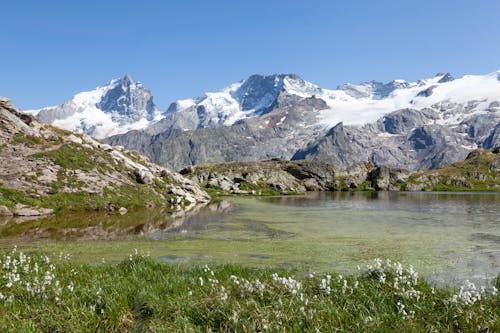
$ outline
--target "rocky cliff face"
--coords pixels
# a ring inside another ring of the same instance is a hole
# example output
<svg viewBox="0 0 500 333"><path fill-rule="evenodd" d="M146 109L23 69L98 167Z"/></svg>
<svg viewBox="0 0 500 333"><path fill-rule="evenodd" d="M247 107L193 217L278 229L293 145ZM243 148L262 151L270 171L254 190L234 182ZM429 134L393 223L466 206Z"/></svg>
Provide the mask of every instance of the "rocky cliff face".
<svg viewBox="0 0 500 333"><path fill-rule="evenodd" d="M323 136L309 142L307 146L297 151L291 159L301 159L321 161L325 161L346 167L360 161L370 161L378 165L384 165L396 168L403 168L414 170L439 168L464 159L471 150L478 148L490 149L500 145L497 128L500 121L500 114L492 102L484 113L467 116L467 108L462 105L445 103L420 110L406 109L395 111L381 118L377 122L360 127L338 124L330 130ZM442 122L443 117L455 117L464 116L463 120L454 125L450 125Z"/></svg>
<svg viewBox="0 0 500 333"><path fill-rule="evenodd" d="M68 130L85 134L101 139L114 134L124 133L132 129L141 129L160 119L161 112L154 102L150 91L138 82L134 82L128 74L120 79L113 80L107 85L99 87L91 91L79 93L62 105L31 111L39 120Z"/></svg>
<svg viewBox="0 0 500 333"><path fill-rule="evenodd" d="M185 166L213 162L236 161L257 161L273 158L290 159L296 151L310 140L321 133L321 126L315 126L313 122L320 111L328 107L324 101L313 97L301 99L289 105L285 104L287 100L294 97L284 92L279 95L278 103L284 100L283 105L261 116L244 119L231 126L220 126L203 128L193 131L184 131L176 129L171 129L154 135L150 135L144 131L133 131L121 136L115 136L105 140L112 145L122 145L140 151L149 156L157 163L179 169Z"/></svg>
<svg viewBox="0 0 500 333"><path fill-rule="evenodd" d="M7 99L0 97L0 212L4 215L34 215L83 210L114 210L150 206L163 206L176 210L190 209L199 203L207 202L209 197L198 185L176 173L148 162L140 155L131 153L121 148L115 148L97 141L89 136L76 134L53 127L15 109Z"/></svg>

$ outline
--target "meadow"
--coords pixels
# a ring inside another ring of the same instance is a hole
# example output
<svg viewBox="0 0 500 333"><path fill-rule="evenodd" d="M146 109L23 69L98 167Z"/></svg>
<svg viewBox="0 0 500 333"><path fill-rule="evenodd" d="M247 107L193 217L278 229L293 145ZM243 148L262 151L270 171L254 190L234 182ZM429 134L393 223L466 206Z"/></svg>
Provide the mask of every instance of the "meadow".
<svg viewBox="0 0 500 333"><path fill-rule="evenodd" d="M500 298L498 294L499 278L495 286L481 287L467 281L456 287L436 287L423 280L412 266L386 260L376 259L348 276L334 273L309 273L250 268L237 265L179 265L160 263L148 255L134 252L118 263L104 263L89 264L75 263L68 254L50 255L24 252L15 248L0 255L0 331L5 332L310 332L357 331L384 332L388 331L411 332L421 331L436 332L500 332Z"/></svg>

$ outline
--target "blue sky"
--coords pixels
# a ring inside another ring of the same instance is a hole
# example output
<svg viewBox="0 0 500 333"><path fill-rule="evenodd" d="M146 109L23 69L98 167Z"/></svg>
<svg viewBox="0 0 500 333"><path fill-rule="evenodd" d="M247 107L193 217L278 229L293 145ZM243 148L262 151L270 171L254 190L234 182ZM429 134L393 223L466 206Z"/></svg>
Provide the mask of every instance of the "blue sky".
<svg viewBox="0 0 500 333"><path fill-rule="evenodd" d="M261 0L237 1L200 0L140 1L31 1L17 0L2 2L2 19L0 23L0 95L10 97L16 105L24 109L36 108L63 103L78 92L88 90L128 73L152 90L158 105L164 109L175 99L193 97L205 91L214 91L254 74L294 73L325 88L334 88L341 83L373 80L388 81L398 78L414 80L446 71L455 75L488 73L500 69L500 0L471 1L459 0L408 1L404 0L300 1Z"/></svg>

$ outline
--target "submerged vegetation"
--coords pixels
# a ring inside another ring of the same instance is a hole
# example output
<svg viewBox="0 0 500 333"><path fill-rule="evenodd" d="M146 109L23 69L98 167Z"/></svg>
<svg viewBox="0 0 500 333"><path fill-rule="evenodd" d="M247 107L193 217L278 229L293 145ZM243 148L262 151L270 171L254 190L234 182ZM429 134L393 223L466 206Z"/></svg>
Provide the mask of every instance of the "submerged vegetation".
<svg viewBox="0 0 500 333"><path fill-rule="evenodd" d="M0 331L5 332L121 332L125 331L224 332L268 332L295 331L300 332L363 331L474 331L492 332L500 330L500 298L496 287L480 288L469 282L457 289L442 289L433 287L420 278L411 266L405 267L397 262L376 260L352 276L313 273L297 276L290 272L272 272L268 270L258 270L231 265L221 266L213 269L207 266L176 266L159 263L148 256L135 253L117 264L84 265L72 263L66 255L50 258L44 255L25 254L14 249L0 257Z"/></svg>

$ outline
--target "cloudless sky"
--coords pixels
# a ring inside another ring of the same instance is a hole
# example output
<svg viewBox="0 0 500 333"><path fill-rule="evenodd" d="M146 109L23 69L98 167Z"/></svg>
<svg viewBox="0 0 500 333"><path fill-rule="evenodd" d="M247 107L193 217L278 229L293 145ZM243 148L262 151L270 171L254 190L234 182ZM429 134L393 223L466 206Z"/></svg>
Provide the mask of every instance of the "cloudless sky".
<svg viewBox="0 0 500 333"><path fill-rule="evenodd" d="M466 74L483 74L500 69L500 0L346 0L342 1L328 0L263 0L204 0L66 1L15 0L2 2L0 26L0 95L11 98L18 107L28 109L60 104L79 92L93 89L127 73L150 89L158 105L164 110L174 99L194 97L205 91L215 91L252 74L294 73L322 87L332 89L343 82L386 81L399 78L411 81L432 76L438 72L450 72L457 77Z"/></svg>

